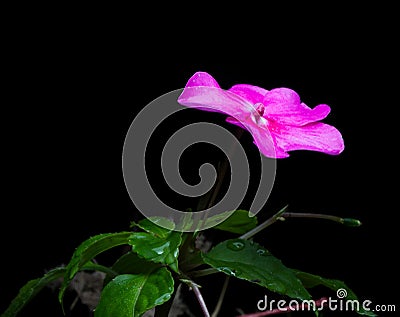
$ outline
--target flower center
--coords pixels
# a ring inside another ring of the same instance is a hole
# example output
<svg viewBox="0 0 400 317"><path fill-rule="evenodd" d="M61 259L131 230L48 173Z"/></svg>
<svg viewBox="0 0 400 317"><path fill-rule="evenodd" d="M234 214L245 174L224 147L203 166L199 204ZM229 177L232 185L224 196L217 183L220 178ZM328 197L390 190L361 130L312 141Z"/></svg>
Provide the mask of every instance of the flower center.
<svg viewBox="0 0 400 317"><path fill-rule="evenodd" d="M255 123L258 125L265 125L267 124L267 120L263 117L265 110L265 106L261 103L256 103L254 106L255 110L252 114L251 117L254 123Z"/></svg>
<svg viewBox="0 0 400 317"><path fill-rule="evenodd" d="M258 103L254 105L258 113L261 117L264 115L265 110L265 106L261 103Z"/></svg>

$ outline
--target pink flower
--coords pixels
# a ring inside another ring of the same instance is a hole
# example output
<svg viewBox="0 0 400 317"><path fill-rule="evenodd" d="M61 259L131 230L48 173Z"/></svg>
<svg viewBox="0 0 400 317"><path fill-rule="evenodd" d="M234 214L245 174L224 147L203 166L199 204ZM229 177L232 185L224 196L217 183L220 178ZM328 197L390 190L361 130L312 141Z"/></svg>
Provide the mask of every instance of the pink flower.
<svg viewBox="0 0 400 317"><path fill-rule="evenodd" d="M330 106L323 104L318 105L312 109L300 101L299 95L293 90L286 88L277 88L269 91L256 86L245 84L235 85L228 90L223 90L212 76L204 72L197 72L190 78L177 101L182 105L203 110L224 113L228 115L227 121L237 125L249 131L261 153L270 158L284 158L289 156L288 151L299 150L312 150L334 155L340 154L344 148L344 143L340 132L333 126L319 122L329 114Z"/></svg>

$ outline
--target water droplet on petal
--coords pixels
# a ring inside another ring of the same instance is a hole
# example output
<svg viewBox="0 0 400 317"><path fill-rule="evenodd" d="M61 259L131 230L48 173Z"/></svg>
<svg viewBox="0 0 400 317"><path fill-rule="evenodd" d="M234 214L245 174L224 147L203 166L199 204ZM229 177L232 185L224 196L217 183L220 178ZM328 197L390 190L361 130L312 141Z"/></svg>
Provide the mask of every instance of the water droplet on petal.
<svg viewBox="0 0 400 317"><path fill-rule="evenodd" d="M232 250L235 251L239 251L243 249L245 245L244 242L239 239L234 239L236 240L232 240L227 243L227 247Z"/></svg>

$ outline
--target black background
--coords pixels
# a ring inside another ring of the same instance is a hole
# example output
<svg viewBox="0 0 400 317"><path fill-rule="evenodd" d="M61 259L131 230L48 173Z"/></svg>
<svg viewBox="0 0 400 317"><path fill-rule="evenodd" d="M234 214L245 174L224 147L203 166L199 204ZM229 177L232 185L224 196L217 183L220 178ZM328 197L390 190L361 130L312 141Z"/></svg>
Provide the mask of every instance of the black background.
<svg viewBox="0 0 400 317"><path fill-rule="evenodd" d="M327 20L325 14L302 29L254 24L242 35L232 26L217 31L210 28L190 29L195 22L187 21L188 36L178 31L163 32L163 24L157 24L157 32L144 34L146 23L132 27L129 17L120 20L117 14L62 18L55 14L23 23L27 10L10 23L7 43L6 76L2 139L4 164L1 244L2 254L1 311L5 308L25 282L41 275L47 270L67 262L76 246L85 239L95 234L126 230L131 220L140 217L126 191L122 175L121 158L125 134L138 111L155 98L172 90L182 88L195 71L205 71L213 75L224 89L238 83L254 84L268 89L283 87L293 88L310 108L322 102L331 105L332 111L325 121L341 130L346 148L339 156L303 151L292 152L289 158L278 161L275 186L260 218L265 219L287 203L291 211L324 213L361 219L363 226L352 229L322 220L290 220L273 226L255 238L288 266L344 281L362 298L381 304L399 304L391 285L396 285L398 262L394 257L398 250L397 227L397 169L394 164L397 136L394 111L398 105L395 86L398 74L389 23L378 26L362 14L353 24L354 12ZM221 316L233 316L237 306L248 312L256 311L256 303L265 292L243 282L232 282ZM55 294L46 289L26 307L21 316L62 316ZM212 308L222 281L216 278L199 280ZM75 316L87 316L83 308L78 307ZM249 151L255 151L250 139L245 136ZM210 239L217 241L222 237L210 233ZM104 256L104 263L111 263L114 258ZM198 166L194 166L189 175L196 174ZM250 40L254 30L261 32ZM199 120L191 111L187 116ZM154 164L158 164L160 157L154 157ZM156 23L153 17L147 23Z"/></svg>

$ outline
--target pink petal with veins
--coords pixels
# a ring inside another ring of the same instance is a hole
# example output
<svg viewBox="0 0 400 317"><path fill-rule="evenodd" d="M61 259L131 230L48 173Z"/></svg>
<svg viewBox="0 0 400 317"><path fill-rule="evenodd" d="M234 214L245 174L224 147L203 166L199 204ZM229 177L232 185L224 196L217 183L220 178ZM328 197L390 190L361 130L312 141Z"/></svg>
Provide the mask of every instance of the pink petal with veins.
<svg viewBox="0 0 400 317"><path fill-rule="evenodd" d="M256 86L249 85L245 84L239 84L231 87L228 91L232 92L242 97L248 101L252 104L255 104L263 101L264 97L268 91L266 89Z"/></svg>
<svg viewBox="0 0 400 317"><path fill-rule="evenodd" d="M254 108L250 102L238 95L234 93L221 89L215 79L207 73L202 72L198 72L191 77L188 82L178 100L179 103L186 106L202 110L214 112L221 112L233 116L239 120L244 119L244 115L251 112Z"/></svg>
<svg viewBox="0 0 400 317"><path fill-rule="evenodd" d="M340 132L334 127L317 121L324 119L330 113L330 106L323 104L310 108L301 101L299 95L293 90L286 88L279 88L268 91L260 87L244 84L235 85L228 90L223 90L212 76L204 72L198 72L190 78L178 100L180 104L201 110L224 113L228 115L226 121L247 130L252 134L254 142L263 155L273 158L283 158L289 156L288 151L299 150L312 150L334 155L341 153L344 148L344 143Z"/></svg>
<svg viewBox="0 0 400 317"><path fill-rule="evenodd" d="M263 100L263 103L265 107L265 117L273 120L281 124L286 124L299 126L324 119L330 113L330 106L323 104L319 105L312 109L307 106L303 103L301 103L299 95L291 89L285 88L278 88L267 92Z"/></svg>
<svg viewBox="0 0 400 317"><path fill-rule="evenodd" d="M189 87L184 89L178 100L179 103L188 107L194 108L207 111L220 112L234 117L240 120L250 113L253 109L251 104L241 97L233 93L223 90L219 88L198 86L199 87Z"/></svg>
<svg viewBox="0 0 400 317"><path fill-rule="evenodd" d="M211 87L220 88L219 84L217 82L212 76L205 72L196 72L188 81L185 87L196 87L200 86L207 87Z"/></svg>
<svg viewBox="0 0 400 317"><path fill-rule="evenodd" d="M280 127L279 133L274 133L275 140L279 148L283 148L285 151L302 150L309 150L322 152L327 154L336 155L341 153L344 149L344 144L341 133L333 126L319 122L298 127L294 126L284 126Z"/></svg>

